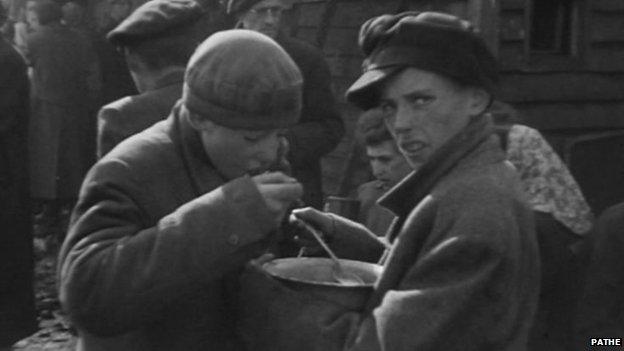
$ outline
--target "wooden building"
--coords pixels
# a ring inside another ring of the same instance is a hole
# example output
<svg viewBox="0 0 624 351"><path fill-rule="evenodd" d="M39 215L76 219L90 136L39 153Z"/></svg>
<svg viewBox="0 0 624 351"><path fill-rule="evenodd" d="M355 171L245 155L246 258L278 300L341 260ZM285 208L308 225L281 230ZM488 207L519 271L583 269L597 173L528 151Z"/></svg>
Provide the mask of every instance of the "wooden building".
<svg viewBox="0 0 624 351"><path fill-rule="evenodd" d="M512 105L518 112L523 123L538 129L545 135L568 164L578 180L594 210L599 213L607 206L624 200L624 64L624 0L299 0L294 6L288 24L293 35L321 47L332 70L335 93L341 98L341 105L347 128L347 137L335 151L325 159L325 179L327 194L339 193L346 162L352 149L354 124L360 111L345 103L343 95L348 86L359 76L362 58L357 45L358 30L362 23L373 16L407 10L436 10L452 13L472 21L480 30L499 59L502 77L498 99Z"/></svg>

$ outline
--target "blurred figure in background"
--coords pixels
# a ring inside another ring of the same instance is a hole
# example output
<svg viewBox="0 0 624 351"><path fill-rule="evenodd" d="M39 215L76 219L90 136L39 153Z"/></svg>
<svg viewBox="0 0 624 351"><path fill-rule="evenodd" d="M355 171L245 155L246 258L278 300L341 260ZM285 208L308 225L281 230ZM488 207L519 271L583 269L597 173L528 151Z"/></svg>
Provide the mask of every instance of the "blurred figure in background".
<svg viewBox="0 0 624 351"><path fill-rule="evenodd" d="M590 349L590 338L621 338L624 332L624 203L620 203L605 210L597 220L592 237L593 249L586 276L585 286L581 297L576 320L575 339L574 349Z"/></svg>
<svg viewBox="0 0 624 351"><path fill-rule="evenodd" d="M96 17L98 17L98 36L96 44L96 48L100 62L102 87L102 97L100 106L124 97L137 94L137 90L127 67L123 53L105 39L105 35L113 29L132 12L132 4L130 0L108 0L101 3L105 6L96 9Z"/></svg>
<svg viewBox="0 0 624 351"><path fill-rule="evenodd" d="M229 0L227 4L227 13L234 16L238 22L237 27L260 32L274 39L293 59L301 71L304 79L303 104L300 121L286 133L290 148L289 158L292 168L293 176L304 185L304 195L303 200L307 205L320 208L323 200L321 167L320 159L335 148L344 134L344 125L337 108L336 101L331 88L331 80L329 68L321 51L309 44L288 36L280 30L283 12L290 7L289 0Z"/></svg>
<svg viewBox="0 0 624 351"><path fill-rule="evenodd" d="M149 127L153 124L167 117L176 101L181 97L186 63L202 38L194 33L195 25L204 14L201 6L193 0L156 0L145 3L108 34L108 40L123 52L133 79L140 94L122 98L101 108L98 115L97 157L101 158L123 140Z"/></svg>
<svg viewBox="0 0 624 351"><path fill-rule="evenodd" d="M30 151L31 189L33 197L43 202L43 210L36 220L37 224L36 235L61 234L63 230L60 215L61 207L70 208L77 198L80 185L84 176L94 160L94 139L95 117L89 113L97 98L97 61L89 43L84 37L61 24L62 12L60 5L52 0L37 0L34 5L33 12L39 25L27 39L26 56L33 69L32 86L32 115L30 127Z"/></svg>
<svg viewBox="0 0 624 351"><path fill-rule="evenodd" d="M378 109L373 109L363 113L358 122L358 131L363 137L371 169L375 180L363 184L357 188L357 198L360 203L359 216L358 221L378 236L384 236L395 216L392 212L376 203L379 198L402 179L409 174L412 170L399 150L384 122L383 115Z"/></svg>
<svg viewBox="0 0 624 351"><path fill-rule="evenodd" d="M549 351L576 349L575 345L571 344L573 332L573 323L577 302L581 292L583 273L586 267L586 237L592 228L594 216L578 184L565 164L541 134L535 129L515 123L518 119L512 106L496 101L490 110L497 124L497 131L508 159L515 167L519 175L523 189L535 216L537 237L541 256L541 283L539 307L529 342L530 349Z"/></svg>
<svg viewBox="0 0 624 351"><path fill-rule="evenodd" d="M30 215L30 208L27 141L29 113L28 108L28 81L26 73L26 65L17 51L4 38L0 37L0 218L0 350L9 350L12 344L36 331L37 324L34 304L32 230ZM6 18L4 8L0 6L0 26Z"/></svg>

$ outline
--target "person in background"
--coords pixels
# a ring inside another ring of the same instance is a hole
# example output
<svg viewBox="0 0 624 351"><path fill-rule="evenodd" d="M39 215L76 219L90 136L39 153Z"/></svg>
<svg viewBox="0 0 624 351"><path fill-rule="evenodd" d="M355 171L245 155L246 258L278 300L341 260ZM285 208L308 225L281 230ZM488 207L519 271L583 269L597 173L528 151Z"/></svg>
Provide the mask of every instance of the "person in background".
<svg viewBox="0 0 624 351"><path fill-rule="evenodd" d="M374 233L379 236L385 235L395 216L392 212L380 206L376 203L378 199L412 171L409 165L399 150L384 122L382 112L377 109L372 109L364 113L358 120L358 131L362 135L370 165L375 180L365 183L358 187L356 197L360 203L358 222L363 224Z"/></svg>
<svg viewBox="0 0 624 351"><path fill-rule="evenodd" d="M186 69L183 95L167 119L123 141L96 164L85 179L79 201L73 212L71 227L59 257L60 301L80 333L79 350L147 350L180 351L209 350L232 351L243 350L237 337L234 304L239 271L248 260L259 256L268 249L287 211L302 195L302 185L279 170L286 163L279 151L282 144L282 130L296 123L300 115L302 95L302 76L295 63L279 45L265 35L245 30L229 30L213 34L199 46L191 58Z"/></svg>
<svg viewBox="0 0 624 351"><path fill-rule="evenodd" d="M565 164L541 134L536 130L518 123L515 112L509 105L496 101L490 110L496 122L498 133L509 160L517 170L525 194L536 218L536 231L541 257L541 279L540 302L529 343L530 349L550 351L575 349L573 324L579 297L582 291L582 279L587 266L587 255L588 237L593 225L594 216L578 184Z"/></svg>
<svg viewBox="0 0 624 351"><path fill-rule="evenodd" d="M80 3L76 1L69 1L62 5L62 10L63 14L62 23L68 27L80 33L88 40L93 41L96 34L94 29L87 21L86 10L84 6Z"/></svg>
<svg viewBox="0 0 624 351"><path fill-rule="evenodd" d="M579 301L578 311L574 333L568 336L574 340L573 349L592 349L591 339L607 338L620 340L624 332L624 203L619 203L608 208L598 217L592 236L593 248L586 274L586 279L582 295Z"/></svg>
<svg viewBox="0 0 624 351"><path fill-rule="evenodd" d="M228 0L227 5L227 13L234 16L238 22L237 27L256 31L264 34L274 39L293 59L301 71L304 79L303 106L300 122L285 133L290 147L289 159L294 177L301 181L304 186L304 194L303 201L308 205L320 209L323 201L322 177L320 159L334 149L344 134L344 125L338 110L335 98L331 88L331 78L329 68L321 52L313 46L289 36L281 30L282 15L289 5L288 0Z"/></svg>
<svg viewBox="0 0 624 351"><path fill-rule="evenodd" d="M100 19L98 22L96 48L101 65L102 96L99 107L127 96L135 95L138 93L126 64L124 54L116 49L117 48L105 39L106 34L112 30L132 12L132 4L131 0L106 0L101 2L102 6L96 8L96 14Z"/></svg>
<svg viewBox="0 0 624 351"><path fill-rule="evenodd" d="M117 47L123 52L132 77L140 94L126 97L103 106L98 113L97 157L101 158L123 140L166 118L177 100L181 97L186 63L201 40L195 32L195 25L203 14L203 10L198 3L192 0L154 0L146 3L136 10L106 36L111 44Z"/></svg>
<svg viewBox="0 0 624 351"><path fill-rule="evenodd" d="M36 2L35 0L26 0L23 4L18 13L14 24L13 37L12 41L19 53L25 56L27 49L27 38L39 25L34 9Z"/></svg>
<svg viewBox="0 0 624 351"><path fill-rule="evenodd" d="M33 12L39 25L27 38L26 56L33 70L32 83L32 111L29 135L31 186L32 196L43 202L43 212L38 216L36 235L43 236L55 233L63 236L64 230L61 221L61 209L72 207L78 195L79 188L84 176L94 160L95 116L89 114L98 96L97 75L97 61L91 45L84 37L61 24L62 12L59 4L51 0L38 0L34 3Z"/></svg>
<svg viewBox="0 0 624 351"><path fill-rule="evenodd" d="M35 332L37 327L33 285L33 245L30 207L28 157L29 87L26 64L20 55L5 38L0 36L0 217L0 350L8 351L15 342ZM0 6L0 26L6 18L4 8Z"/></svg>
<svg viewBox="0 0 624 351"><path fill-rule="evenodd" d="M539 251L535 234L533 214L527 203L516 172L506 160L490 116L485 112L491 101L498 77L496 61L485 43L469 23L451 15L432 12L406 12L394 15L383 15L369 20L361 27L359 42L365 57L363 75L347 90L347 100L364 110L378 107L401 152L415 171L380 199L379 203L398 215L386 237L390 248L360 224L310 208L293 210L293 215L322 231L338 257L368 261L380 261L384 267L363 312L345 311L339 314L321 315L328 303L320 301L300 301L295 312L279 311L291 334L303 328L319 329L320 340L298 340L297 350L385 350L402 351L425 350L469 351L474 350L526 350L530 330L538 303L540 276ZM271 286L271 301L306 299Z"/></svg>

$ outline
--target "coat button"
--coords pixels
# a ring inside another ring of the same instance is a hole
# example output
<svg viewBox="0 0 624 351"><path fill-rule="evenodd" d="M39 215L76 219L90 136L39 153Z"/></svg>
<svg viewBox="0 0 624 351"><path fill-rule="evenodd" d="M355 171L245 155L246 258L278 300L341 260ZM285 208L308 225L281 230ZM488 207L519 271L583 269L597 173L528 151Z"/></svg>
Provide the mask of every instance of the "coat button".
<svg viewBox="0 0 624 351"><path fill-rule="evenodd" d="M228 237L228 243L232 245L238 245L239 241L240 241L239 236L234 234Z"/></svg>

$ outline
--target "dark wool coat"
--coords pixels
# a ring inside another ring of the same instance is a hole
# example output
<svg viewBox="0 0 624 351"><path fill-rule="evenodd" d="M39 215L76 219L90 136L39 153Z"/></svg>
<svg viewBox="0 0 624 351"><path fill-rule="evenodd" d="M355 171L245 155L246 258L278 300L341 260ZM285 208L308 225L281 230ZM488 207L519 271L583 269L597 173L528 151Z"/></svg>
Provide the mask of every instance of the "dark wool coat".
<svg viewBox="0 0 624 351"><path fill-rule="evenodd" d="M84 182L79 201L73 213L69 233L60 253L60 298L63 306L80 332L79 350L161 350L165 351L220 350L240 350L234 335L231 288L236 281L237 272L245 262L262 254L266 248L265 237L275 225L262 197L251 179L244 177L226 182L212 165L203 150L199 136L184 117L179 116L177 106L169 118L122 142L93 167Z"/></svg>
<svg viewBox="0 0 624 351"><path fill-rule="evenodd" d="M578 310L576 339L575 349L589 349L590 338L622 338L624 331L624 203L620 203L605 210L598 219L592 233L593 249L589 265L586 272L586 280Z"/></svg>
<svg viewBox="0 0 624 351"><path fill-rule="evenodd" d="M508 164L488 121L481 117L433 156L429 163L396 186L380 202L399 216L388 234L392 247L384 259L384 271L363 311L350 311L340 306L329 307L324 300L307 297L302 301L299 292L289 290L268 278L265 285L272 295L264 301L275 309L265 309L265 313L251 312L267 320L266 334L247 339L250 345L269 345L261 337L277 335L289 340L286 348L269 347L265 350L359 350L412 351L416 350L499 351L526 350L527 339L537 305L539 289L539 259L532 213L524 200L517 176L512 166ZM335 236L332 243L338 257L368 259L373 257L375 242L370 239L372 234L353 222L337 219ZM276 315L289 323L272 330L271 319ZM254 283L255 292L242 291L249 296L263 296L262 284ZM358 244L354 243L355 238L366 239ZM378 254L383 247L376 243ZM305 335L317 336L306 340Z"/></svg>
<svg viewBox="0 0 624 351"><path fill-rule="evenodd" d="M96 55L90 43L80 34L60 24L43 26L28 37L27 44L27 56L33 68L33 96L32 115L29 134L30 142L30 155L32 182L31 189L33 197L51 199L77 197L82 179L94 160L95 117L92 108L95 96Z"/></svg>
<svg viewBox="0 0 624 351"><path fill-rule="evenodd" d="M26 73L26 66L22 58L8 42L0 37L0 268L0 348L10 345L36 331L37 324L34 303L34 295L32 283L33 273L32 232L30 217L27 146L27 134L29 117L28 110L28 81Z"/></svg>
<svg viewBox="0 0 624 351"><path fill-rule="evenodd" d="M358 187L357 192L357 200L359 201L358 222L364 224L370 231L379 236L384 236L386 233L395 217L393 213L387 209L378 205L377 200L390 189L385 188L382 183L376 180L368 182Z"/></svg>
<svg viewBox="0 0 624 351"><path fill-rule="evenodd" d="M181 97L184 77L184 69L180 69L165 76L158 81L155 88L138 95L124 97L101 108L98 114L97 157L101 158L123 140L146 129L157 122L167 118L176 102Z"/></svg>
<svg viewBox="0 0 624 351"><path fill-rule="evenodd" d="M289 158L292 168L293 176L303 184L305 193L303 199L306 204L317 208L321 208L323 199L322 176L320 160L337 146L345 132L343 122L339 113L336 101L332 91L330 70L321 52L311 45L299 40L281 35L275 39L292 58L299 68L303 77L303 103L301 117L297 125L291 128L287 135L290 145L290 153Z"/></svg>

